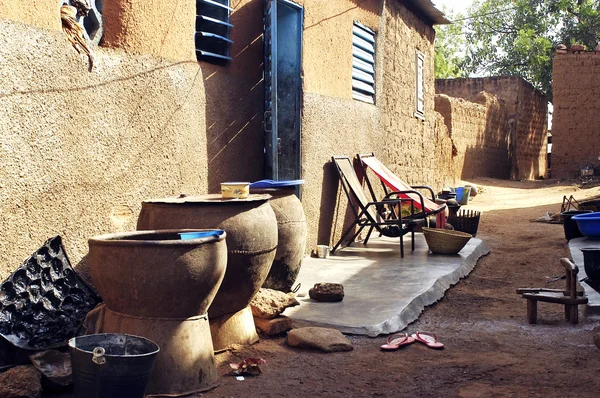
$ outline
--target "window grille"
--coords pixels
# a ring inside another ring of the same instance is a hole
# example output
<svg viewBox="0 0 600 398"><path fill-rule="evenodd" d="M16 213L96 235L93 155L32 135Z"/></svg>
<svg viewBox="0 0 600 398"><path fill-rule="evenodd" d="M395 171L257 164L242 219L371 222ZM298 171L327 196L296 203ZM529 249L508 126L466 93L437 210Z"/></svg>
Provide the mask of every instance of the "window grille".
<svg viewBox="0 0 600 398"><path fill-rule="evenodd" d="M230 38L230 31L233 26L230 22L230 14L232 10L229 0L196 0L196 7L197 10L195 32L195 43L197 59L213 63L220 63L232 60L230 56L230 46L233 42Z"/></svg>
<svg viewBox="0 0 600 398"><path fill-rule="evenodd" d="M360 23L354 22L353 29L353 42L352 53L353 57L352 68L352 95L354 99L374 104L375 102L375 32Z"/></svg>

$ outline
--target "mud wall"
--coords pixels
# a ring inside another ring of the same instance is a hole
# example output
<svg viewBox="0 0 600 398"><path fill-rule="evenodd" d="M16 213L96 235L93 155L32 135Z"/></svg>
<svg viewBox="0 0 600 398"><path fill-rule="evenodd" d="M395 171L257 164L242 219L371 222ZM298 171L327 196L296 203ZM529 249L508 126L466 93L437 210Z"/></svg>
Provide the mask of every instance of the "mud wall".
<svg viewBox="0 0 600 398"><path fill-rule="evenodd" d="M508 119L510 123L506 132L510 145L514 147L511 150L512 155L509 172L510 178L530 180L547 177L547 155L546 151L547 139L547 99L529 83L517 76L504 76L498 77L459 79L436 79L436 93L462 98L476 103L476 97L483 91L495 95L505 103Z"/></svg>
<svg viewBox="0 0 600 398"><path fill-rule="evenodd" d="M451 162L451 144L434 108L433 42L435 33L432 27L424 22L398 1L362 1L338 0L326 2L314 0L303 2L306 8L304 38L304 98L302 124L302 167L305 180L302 199L309 226L308 249L315 244L336 244L343 230L354 217L347 205L347 198L338 183L337 174L331 160L331 155L345 155L354 158L356 154L373 152L391 169L409 183L428 184L439 190L446 180L448 185L453 182L445 169L439 170L438 163L447 168L442 159ZM352 21L358 21L376 31L376 87L375 106L352 99ZM425 54L425 119L414 117L416 98L416 50Z"/></svg>
<svg viewBox="0 0 600 398"><path fill-rule="evenodd" d="M552 136L552 169L553 177L560 178L572 178L579 177L581 168L588 165L595 169L595 175L600 175L600 142L598 138L600 134L600 127L598 123L598 115L600 111L600 101L598 101L598 92L600 92L600 83L597 77L600 72L600 53L582 53L556 54L553 64L553 102L554 106Z"/></svg>
<svg viewBox="0 0 600 398"><path fill-rule="evenodd" d="M436 95L435 102L435 108L442 116L455 148L453 159L452 176L457 179L467 179L475 177L489 177L505 179L509 177L511 157L509 150L509 138L506 134L508 127L507 113L504 103L494 96L482 92L475 98L477 102L471 102L461 98L456 98L445 95Z"/></svg>
<svg viewBox="0 0 600 398"><path fill-rule="evenodd" d="M219 183L228 180L257 180L263 178L262 0L242 0L234 3L231 56L235 59L226 67L196 62L192 37L195 0L174 2L119 0L104 3L104 39L94 48L96 67L89 73L87 61L72 48L60 28L59 2L7 0L0 5L0 114L0 160L4 166L0 172L1 227L6 237L0 243L0 274L2 278L50 236L61 234L71 259L84 272L88 238L98 234L134 229L142 199L218 191ZM347 204L330 161L331 156L372 152L409 183L427 183L437 188L452 184L451 144L446 127L434 109L433 28L396 0L307 0L297 2L305 8L303 52L302 173L306 181L301 194L309 225L308 251L315 243L334 243L350 220ZM352 22L359 21L377 32L376 105L352 100ZM416 50L425 54L425 118L416 118Z"/></svg>
<svg viewBox="0 0 600 398"><path fill-rule="evenodd" d="M103 25L109 42L93 48L96 59L94 69L89 73L87 61L74 50L60 28L59 1L22 2L9 0L0 5L0 161L0 224L4 237L0 242L0 275L2 279L49 237L60 233L73 263L78 265L87 252L87 238L98 234L134 229L142 200L155 197L216 192L220 181L238 179L253 181L262 178L263 149L261 64L262 60L261 25L262 1L239 1L231 19L234 24L232 53L237 59L226 67L196 62L192 36L195 1L161 2L121 1L105 2L105 10L112 18ZM126 18L117 23L120 14L110 10L118 5L122 8ZM184 35L181 25L190 25ZM253 23L247 20L248 15L254 15ZM86 273L84 260L79 267Z"/></svg>

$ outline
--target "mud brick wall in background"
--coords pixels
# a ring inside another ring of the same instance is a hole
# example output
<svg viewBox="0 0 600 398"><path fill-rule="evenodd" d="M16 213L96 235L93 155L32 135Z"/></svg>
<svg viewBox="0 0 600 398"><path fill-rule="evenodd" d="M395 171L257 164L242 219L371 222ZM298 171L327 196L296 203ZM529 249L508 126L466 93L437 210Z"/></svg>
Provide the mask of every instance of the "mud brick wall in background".
<svg viewBox="0 0 600 398"><path fill-rule="evenodd" d="M449 134L457 150L457 154L453 158L454 167L452 169L455 178L462 179L468 179L474 177L484 177L507 178L510 167L510 159L506 131L508 122L506 108L503 102L493 96L486 93L480 93L476 98L477 102L471 102L461 98L455 98L444 95L436 95L435 108L443 117Z"/></svg>
<svg viewBox="0 0 600 398"><path fill-rule="evenodd" d="M554 108L552 133L553 137L552 158L552 165L553 177L560 178L574 178L579 176L581 167L588 165L594 167L596 175L600 174L600 139L600 125L597 117L600 112L600 100L598 96L600 89L600 80L597 75L600 71L600 53L581 53L557 54L554 59L553 68L553 100Z"/></svg>
<svg viewBox="0 0 600 398"><path fill-rule="evenodd" d="M494 95L504 102L509 123L505 132L510 148L510 168L509 174L511 178L530 180L547 176L547 105L548 101L545 96L522 78L515 76L502 76L498 77L436 80L436 93L464 99L473 102L478 102L476 98L483 91Z"/></svg>

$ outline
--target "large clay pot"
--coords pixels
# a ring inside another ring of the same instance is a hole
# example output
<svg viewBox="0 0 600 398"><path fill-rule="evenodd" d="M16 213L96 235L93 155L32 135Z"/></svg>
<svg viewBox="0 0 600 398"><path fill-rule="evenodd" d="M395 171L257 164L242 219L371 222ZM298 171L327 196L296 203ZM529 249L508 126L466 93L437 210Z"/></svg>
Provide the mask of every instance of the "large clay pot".
<svg viewBox="0 0 600 398"><path fill-rule="evenodd" d="M155 317L184 318L206 314L220 286L225 273L227 257L225 233L219 238L212 238L181 240L178 234L181 230L151 231L118 233L100 236L89 239L89 253L90 271L93 282L108 308L114 311L131 315Z"/></svg>
<svg viewBox="0 0 600 398"><path fill-rule="evenodd" d="M274 213L268 202L270 195L251 195L246 199L223 200L219 194L212 194L181 198L148 200L143 202L137 226L138 230L178 228L217 228L225 230L228 254L226 273L220 288L209 310L209 319L213 320L222 316L235 313L245 308L262 285L267 277L277 249L277 221Z"/></svg>
<svg viewBox="0 0 600 398"><path fill-rule="evenodd" d="M147 390L148 394L178 396L205 390L215 386L218 379L210 328L207 313L224 276L227 259L226 233L222 231L216 236L182 241L178 234L185 230L163 230L120 233L99 236L89 240L89 253L90 271L94 284L104 299L106 306L102 309L97 332L102 333L122 333L143 336L157 343L160 348Z"/></svg>
<svg viewBox="0 0 600 398"><path fill-rule="evenodd" d="M295 194L295 186L285 188L251 189L250 193L269 194L273 197L269 202L275 214L278 228L278 246L271 269L262 287L288 292L290 291L298 275L305 254L307 235L307 226L305 214L301 202Z"/></svg>

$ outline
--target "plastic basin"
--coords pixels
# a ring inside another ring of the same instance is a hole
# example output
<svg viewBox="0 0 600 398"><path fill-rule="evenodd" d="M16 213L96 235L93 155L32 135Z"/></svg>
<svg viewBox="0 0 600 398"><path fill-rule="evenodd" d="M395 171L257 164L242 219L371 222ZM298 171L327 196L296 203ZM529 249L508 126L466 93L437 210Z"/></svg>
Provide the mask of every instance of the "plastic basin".
<svg viewBox="0 0 600 398"><path fill-rule="evenodd" d="M206 231L201 231L185 232L179 233L181 240L185 240L198 239L212 237L219 238L224 231L222 230L208 230Z"/></svg>
<svg viewBox="0 0 600 398"><path fill-rule="evenodd" d="M572 217L572 220L575 220L580 231L585 237L592 239L600 239L600 212L592 212L594 213L583 214L577 215Z"/></svg>

